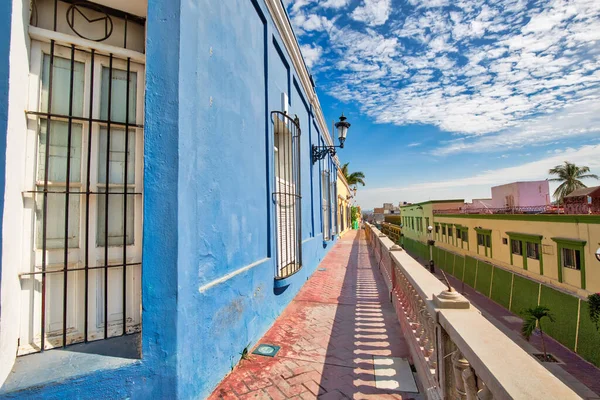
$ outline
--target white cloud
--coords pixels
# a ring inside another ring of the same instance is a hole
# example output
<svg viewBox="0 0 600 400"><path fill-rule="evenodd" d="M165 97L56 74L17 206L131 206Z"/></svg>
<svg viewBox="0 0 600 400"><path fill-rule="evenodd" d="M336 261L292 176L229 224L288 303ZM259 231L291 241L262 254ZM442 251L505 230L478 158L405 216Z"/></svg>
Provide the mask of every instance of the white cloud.
<svg viewBox="0 0 600 400"><path fill-rule="evenodd" d="M416 147L421 145L423 143L418 142L414 142L409 144L408 143L407 147Z"/></svg>
<svg viewBox="0 0 600 400"><path fill-rule="evenodd" d="M529 162L516 166L480 172L468 177L427 182L395 187L369 188L362 189L358 191L357 201L366 209L379 206L384 202L393 202L401 200L413 202L424 201L431 199L439 199L462 198L469 199L483 197L489 197L491 186L519 181L542 180L549 177L548 173L549 169L566 161L575 162L579 165L586 165L595 173L600 173L600 145L587 145L577 149L569 148L557 150L547 157L539 160ZM598 180L587 181L588 185L598 185ZM557 185L551 182L551 193Z"/></svg>
<svg viewBox="0 0 600 400"><path fill-rule="evenodd" d="M310 69L319 62L321 56L323 51L321 47L317 45L313 46L305 44L306 45L301 45L301 51L305 62L308 68Z"/></svg>
<svg viewBox="0 0 600 400"><path fill-rule="evenodd" d="M562 139L566 139L582 135L600 134L600 92L598 95L586 100L573 103L554 113L523 121L513 128L491 135L480 136L472 139L467 138L449 141L432 152L437 155L446 155L461 152L484 152L503 151L510 149L535 146Z"/></svg>
<svg viewBox="0 0 600 400"><path fill-rule="evenodd" d="M331 29L333 25L332 21L323 16L320 16L316 14L306 14L302 12L299 12L292 17L292 23L296 29L297 33L302 33L308 31L322 31Z"/></svg>
<svg viewBox="0 0 600 400"><path fill-rule="evenodd" d="M449 134L448 140L436 153L441 154L465 151L487 151L498 146L518 147L524 144L545 144L559 138L590 134L600 125L593 114L599 112L600 80L600 0L561 0L530 2L523 0L501 0L484 2L435 0L408 0L392 19L392 0L362 0L349 16L360 23L339 24L324 14L332 12L313 0L299 0L290 6L294 24L306 33L311 45L327 49L327 57L321 57L318 72L332 74L330 80L336 83L324 89L339 100L356 104L364 114L378 123L434 125ZM326 0L325 5L349 4L346 0ZM583 105L587 111L585 116L580 115Z"/></svg>
<svg viewBox="0 0 600 400"><path fill-rule="evenodd" d="M319 5L324 8L328 8L339 9L346 6L349 2L349 0L327 0L321 4Z"/></svg>
<svg viewBox="0 0 600 400"><path fill-rule="evenodd" d="M363 0L362 5L354 9L351 15L354 20L362 22L368 25L373 26L383 25L387 21L391 11L391 0Z"/></svg>

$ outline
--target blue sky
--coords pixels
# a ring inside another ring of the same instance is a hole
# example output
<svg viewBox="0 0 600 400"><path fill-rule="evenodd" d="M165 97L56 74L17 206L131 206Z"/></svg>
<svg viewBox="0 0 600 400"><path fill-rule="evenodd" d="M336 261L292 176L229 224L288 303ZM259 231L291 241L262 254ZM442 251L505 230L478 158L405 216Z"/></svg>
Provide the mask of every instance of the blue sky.
<svg viewBox="0 0 600 400"><path fill-rule="evenodd" d="M594 173L600 174L600 0L552 0L534 1L512 0L475 1L461 0L284 0L308 67L315 77L317 90L326 120L331 121L344 112L352 124L344 150L338 152L341 162L350 162L350 169L365 172L367 186L358 190L357 202L367 210L384 202L421 201L432 199L490 197L490 186L517 181L546 179L548 169L566 160L590 167Z"/></svg>

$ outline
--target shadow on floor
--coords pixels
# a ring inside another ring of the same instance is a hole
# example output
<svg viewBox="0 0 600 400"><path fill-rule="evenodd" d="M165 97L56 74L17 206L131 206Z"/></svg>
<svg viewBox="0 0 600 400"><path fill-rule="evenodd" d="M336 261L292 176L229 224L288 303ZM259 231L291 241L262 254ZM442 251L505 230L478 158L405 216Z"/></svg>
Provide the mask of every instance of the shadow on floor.
<svg viewBox="0 0 600 400"><path fill-rule="evenodd" d="M407 389L415 391L416 387L407 361L408 349L404 341L399 324L389 298L389 293L374 258L370 255L365 238L364 230L360 230L351 244L342 242L339 247L352 246L348 256L346 268L340 271L344 273L329 342L326 348L324 366L320 383L321 390L319 398L395 398L408 399L418 397L417 393L401 392ZM398 374L399 368L404 371L404 376ZM402 369L399 363L405 364Z"/></svg>

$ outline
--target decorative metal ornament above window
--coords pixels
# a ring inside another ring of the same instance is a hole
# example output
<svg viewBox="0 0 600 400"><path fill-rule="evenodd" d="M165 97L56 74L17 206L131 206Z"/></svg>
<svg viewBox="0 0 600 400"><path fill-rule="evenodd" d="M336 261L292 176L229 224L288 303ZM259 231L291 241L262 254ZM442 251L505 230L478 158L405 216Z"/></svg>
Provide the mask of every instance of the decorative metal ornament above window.
<svg viewBox="0 0 600 400"><path fill-rule="evenodd" d="M101 42L107 39L112 35L113 29L113 22L110 16L100 7L86 2L85 4L79 3L72 4L67 10L66 15L66 19L69 26L75 34L84 39L99 42ZM97 38L89 37L84 35L77 30L75 25L77 16L81 16L83 19L82 23L88 22L83 26L86 31L95 31L100 25L100 32L103 28L104 36ZM102 16L88 16L89 12L94 13L96 12L102 14Z"/></svg>

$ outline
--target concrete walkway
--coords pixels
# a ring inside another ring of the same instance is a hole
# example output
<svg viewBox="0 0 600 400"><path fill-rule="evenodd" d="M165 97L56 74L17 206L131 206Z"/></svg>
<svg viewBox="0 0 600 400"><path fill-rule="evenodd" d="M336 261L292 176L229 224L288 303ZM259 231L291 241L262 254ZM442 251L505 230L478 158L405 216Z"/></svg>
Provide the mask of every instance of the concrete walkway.
<svg viewBox="0 0 600 400"><path fill-rule="evenodd" d="M267 333L259 342L280 346L280 350L273 358L251 354L249 360L243 360L216 388L209 399L387 399L422 399L411 387L416 384L405 360L409 357L408 348L404 340L381 275L374 260L369 255L363 230L347 232L322 261L318 269Z"/></svg>

